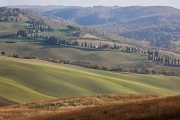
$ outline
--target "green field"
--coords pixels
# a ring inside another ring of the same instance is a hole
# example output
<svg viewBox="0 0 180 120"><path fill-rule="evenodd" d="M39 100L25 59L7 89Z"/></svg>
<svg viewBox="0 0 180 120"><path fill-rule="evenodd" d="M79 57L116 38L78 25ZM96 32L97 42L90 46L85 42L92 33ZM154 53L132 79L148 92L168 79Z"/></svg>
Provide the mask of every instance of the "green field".
<svg viewBox="0 0 180 120"><path fill-rule="evenodd" d="M51 36L63 38L67 38L74 37L72 35L72 31L70 29L66 28L55 28L54 31L50 32L42 32L38 31L38 35L41 36L39 35L46 37L46 36L51 37ZM28 37L31 37L31 34L28 34ZM32 35L34 35L33 33ZM34 31L35 33L35 30Z"/></svg>
<svg viewBox="0 0 180 120"><path fill-rule="evenodd" d="M180 59L180 54L169 51L163 50L158 50L159 52L159 56L162 57L169 57L173 59L175 58Z"/></svg>
<svg viewBox="0 0 180 120"><path fill-rule="evenodd" d="M178 77L157 76L149 75L125 74L94 70L82 68L76 68L68 66L59 66L37 62L31 62L26 60L16 59L5 57L0 57L0 97L7 99L14 102L24 103L27 102L38 101L44 99L62 98L76 96L84 96L96 94L151 94L172 95L180 93L180 78Z"/></svg>
<svg viewBox="0 0 180 120"><path fill-rule="evenodd" d="M12 23L0 22L0 35L7 35L12 34L16 34L18 30L23 29L29 24L23 23Z"/></svg>
<svg viewBox="0 0 180 120"><path fill-rule="evenodd" d="M81 60L92 63L98 65L103 65L109 67L113 66L117 66L130 67L130 68L142 66L142 65L147 63L147 56L133 53L129 53L113 51L93 51L78 49L72 48L68 48L57 46L52 46L46 45L40 42L27 42L9 43L1 42L0 45L0 51L4 51L6 54L6 56L12 56L13 54L17 54L22 57L29 55L35 55L35 56L40 58L47 57L52 57L50 58L55 59L62 60L60 59L71 60Z"/></svg>
<svg viewBox="0 0 180 120"><path fill-rule="evenodd" d="M93 39L97 39L99 38L93 35L87 34L85 34L83 35L79 38L86 39L84 38Z"/></svg>
<svg viewBox="0 0 180 120"><path fill-rule="evenodd" d="M100 43L102 44L100 45L107 44L113 47L115 43L117 46L123 47L125 50L127 46L131 47L133 47L127 44L116 43L114 42L108 41L97 39L93 40L87 39L80 39L78 40L77 40L80 44L83 43L87 42L88 44L92 43L93 46L97 46L97 48L100 44Z"/></svg>

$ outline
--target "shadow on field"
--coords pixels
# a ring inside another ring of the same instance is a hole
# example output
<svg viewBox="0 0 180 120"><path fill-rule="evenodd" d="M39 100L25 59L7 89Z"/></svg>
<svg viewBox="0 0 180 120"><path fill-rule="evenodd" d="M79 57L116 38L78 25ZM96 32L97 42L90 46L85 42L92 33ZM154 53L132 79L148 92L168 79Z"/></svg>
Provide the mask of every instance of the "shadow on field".
<svg viewBox="0 0 180 120"><path fill-rule="evenodd" d="M4 107L12 105L16 104L11 102L10 102L6 100L0 99L0 107Z"/></svg>

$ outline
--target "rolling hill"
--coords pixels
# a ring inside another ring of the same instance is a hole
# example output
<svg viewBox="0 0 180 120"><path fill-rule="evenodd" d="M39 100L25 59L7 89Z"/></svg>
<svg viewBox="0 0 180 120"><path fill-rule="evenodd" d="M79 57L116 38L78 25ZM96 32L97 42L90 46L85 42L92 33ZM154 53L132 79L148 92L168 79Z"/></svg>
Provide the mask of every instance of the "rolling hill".
<svg viewBox="0 0 180 120"><path fill-rule="evenodd" d="M107 119L116 120L118 119L129 120L139 119L144 120L149 120L154 119L152 120L173 119L180 119L179 111L180 97L179 95L175 96L169 96L167 97L155 95L130 95L122 94L124 95L114 94L109 94L107 95L100 95L77 97L59 99L29 103L10 106L8 107L0 108L0 119L5 120L23 120L25 119L32 120L36 119L41 120L67 120L71 119L86 120L103 120Z"/></svg>
<svg viewBox="0 0 180 120"><path fill-rule="evenodd" d="M113 67L117 66L122 66L126 68L127 67L131 68L136 67L140 67L147 63L147 55L143 55L139 54L122 52L110 51L100 51L88 50L78 49L70 47L62 47L57 45L55 46L50 45L42 43L43 42L24 42L8 43L5 41L19 41L21 40L7 39L0 39L2 40L0 43L0 49L1 51L5 51L7 57L8 56L13 56L13 54L16 54L20 56L18 57L23 57L33 55L36 57L40 59L44 58L49 57L56 60L62 60L60 59L69 60L80 60L94 64L109 67L109 69L112 65ZM107 41L92 41L94 45L101 43L105 43L114 44ZM79 40L80 43L85 41L83 41L83 40Z"/></svg>
<svg viewBox="0 0 180 120"><path fill-rule="evenodd" d="M168 64L161 62L154 62L148 59L147 50L149 50L147 39L153 46L172 48L178 50L179 37L179 10L169 7L156 6L152 7L143 7L139 6L133 7L120 7L116 6L112 7L97 6L91 7L63 7L57 10L53 10L53 6L37 7L25 6L47 16L56 18L59 17L86 26L82 27L75 25L68 25L62 22L53 21L40 16L29 10L16 8L8 8L4 7L0 8L0 51L2 55L0 58L0 107L11 105L10 107L0 108L0 119L14 119L18 120L29 119L99 119L103 119L107 118L112 119L150 119L179 118L179 96L172 96L180 93L180 79L179 74L180 68L176 60L180 58L179 54L162 49L156 48L150 49L155 51L159 56L155 57L168 57L175 60L175 64ZM100 66L99 70L84 68L83 63ZM109 49L110 47L103 49L96 47L102 45L119 46L123 50L117 49ZM116 67L123 68L125 72L117 71L115 72L109 71ZM141 50L137 52L132 52L135 47L141 45L145 48L136 48ZM139 40L137 44L133 39L124 38L118 35ZM75 46L71 45L75 41L82 45ZM139 72L133 72L136 71L145 71L145 74L134 74ZM95 47L87 47L87 44L93 44ZM123 49L132 48L132 50L127 51ZM18 30L21 34L15 35ZM165 75L178 75L176 76L163 76ZM28 56L36 56L33 59ZM160 75L152 75L154 72ZM103 28L106 32L99 30ZM61 40L68 44L61 43ZM102 69L106 67L109 69ZM73 65L68 64L73 63Z"/></svg>
<svg viewBox="0 0 180 120"><path fill-rule="evenodd" d="M179 33L180 27L179 25L180 21L179 22L180 16L180 10L178 9L166 6L148 6L146 7L140 6L120 7L116 6L112 7L100 6L96 6L92 7L74 7L56 10L49 11L44 13L44 15L51 17L57 17L62 18L66 20L73 21L80 25L85 26L89 26L93 28L100 29L104 30L108 32L113 33L120 35L124 37L131 38L138 40L146 40L150 42L152 46L164 47L169 48L173 46L174 46L174 41L175 41L179 41L180 39ZM176 43L177 47L179 44Z"/></svg>
<svg viewBox="0 0 180 120"><path fill-rule="evenodd" d="M126 74L101 71L82 68L76 68L68 66L58 66L49 64L45 64L42 62L32 62L25 60L16 59L4 57L0 57L0 89L0 93L1 97L10 101L21 103L23 103L41 100L67 97L100 94L152 94L167 95L171 95L178 94L180 90L179 83L179 77L156 76L150 75Z"/></svg>

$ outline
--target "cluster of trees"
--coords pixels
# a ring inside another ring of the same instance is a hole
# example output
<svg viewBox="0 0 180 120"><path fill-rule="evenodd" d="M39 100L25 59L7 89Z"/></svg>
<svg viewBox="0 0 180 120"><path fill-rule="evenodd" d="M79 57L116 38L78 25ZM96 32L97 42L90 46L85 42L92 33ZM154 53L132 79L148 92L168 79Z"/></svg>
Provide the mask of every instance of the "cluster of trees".
<svg viewBox="0 0 180 120"><path fill-rule="evenodd" d="M169 57L160 57L158 51L148 51L148 60L155 62L157 62L167 65L176 66L180 66L180 59L175 58L173 59Z"/></svg>
<svg viewBox="0 0 180 120"><path fill-rule="evenodd" d="M5 17L4 18L0 18L0 22L17 22L22 20L17 18L11 17L12 18Z"/></svg>
<svg viewBox="0 0 180 120"><path fill-rule="evenodd" d="M32 36L30 37L39 38L37 37L41 38L43 36L40 35L39 37L38 33L39 31L44 32L50 32L54 31L54 28L50 26L46 26L38 25L37 26L33 24L33 25L28 26L26 29L24 29L18 30L17 35L18 36L27 37L27 34L30 34Z"/></svg>
<svg viewBox="0 0 180 120"><path fill-rule="evenodd" d="M15 54L13 54L14 59L15 58L19 58L19 55Z"/></svg>
<svg viewBox="0 0 180 120"><path fill-rule="evenodd" d="M27 9L11 8L4 7L0 7L0 22L17 22L21 21L25 22L26 19L26 23L28 23L33 24L37 26L38 25L49 26L58 27L63 26L67 26L67 23L65 22L61 22L53 20L48 19L42 16L37 14L32 11Z"/></svg>
<svg viewBox="0 0 180 120"><path fill-rule="evenodd" d="M159 75L174 76L179 76L180 74L179 72L176 72L172 70L165 69L161 70L157 70L149 68L145 65L141 68L123 68L122 66L118 67L113 67L108 71L123 72L127 72L139 74L150 74Z"/></svg>
<svg viewBox="0 0 180 120"><path fill-rule="evenodd" d="M65 45L72 46L79 46L79 42L77 41L72 41L68 39L62 38L52 36L48 38L45 42L51 45L56 45L67 46Z"/></svg>
<svg viewBox="0 0 180 120"><path fill-rule="evenodd" d="M0 22L17 22L18 20L19 14L21 14L21 13L20 9L16 8L17 9L13 9L5 7L0 7Z"/></svg>
<svg viewBox="0 0 180 120"><path fill-rule="evenodd" d="M19 30L18 29L17 36L27 37L27 31L25 30Z"/></svg>
<svg viewBox="0 0 180 120"><path fill-rule="evenodd" d="M82 42L81 45L77 40L73 41L70 41L72 40L62 38L54 37L50 36L48 40L46 40L47 43L53 45L58 45L67 46L65 45L70 46L75 46L83 48L97 49L108 50L120 50L121 46L119 46L115 44L113 45L115 46L112 46L107 43L108 44L103 44L100 42L99 46L96 46L92 44L92 42L89 42L91 43L85 41L86 42ZM130 49L130 47L129 47L128 46L126 51L125 49L125 51L132 52L134 52L129 50L128 49ZM136 49L137 52L137 49L135 48L133 49L134 50Z"/></svg>
<svg viewBox="0 0 180 120"><path fill-rule="evenodd" d="M139 47L128 47L128 46L125 48L124 48L121 46L115 44L113 45L102 43L100 42L99 46L96 46L92 44L92 42L90 42L90 43L85 41L85 42L80 43L76 40L74 41L67 39L56 37L51 36L51 37L48 38L45 42L51 45L69 46L76 46L82 48L95 49L99 50L97 49L102 50L115 50L124 52L137 53L137 52L140 53L146 54L146 52L142 52L141 48Z"/></svg>
<svg viewBox="0 0 180 120"><path fill-rule="evenodd" d="M43 60L56 63L69 64L78 66L88 68L100 70L112 71L117 72L127 72L141 74L151 74L160 75L175 76L179 76L180 74L178 71L176 72L172 70L165 69L161 70L155 70L151 68L153 66L151 65L147 66L145 65L141 68L123 68L122 66L112 67L110 68L105 66L93 64L89 62L87 62L80 60L68 60L60 59L62 60L53 59L49 57L45 57L47 58L42 58L42 60ZM22 58L26 59L37 59L37 57L33 55L29 55ZM11 57L18 58L19 58L19 55L15 54ZM1 52L2 56L5 55L5 52Z"/></svg>
<svg viewBox="0 0 180 120"><path fill-rule="evenodd" d="M41 25L38 23L34 24L32 24L27 27L27 29L32 30L30 31L36 30L36 34L38 31L39 30L42 32L50 32L54 31L54 27L50 26L45 26Z"/></svg>
<svg viewBox="0 0 180 120"><path fill-rule="evenodd" d="M65 59L59 60L54 60L51 58L48 57L46 58L41 59L44 60L51 62L66 64L69 64L78 66L88 68L100 70L110 71L119 72L127 72L139 74L149 74L160 75L175 76L179 76L180 74L179 72L175 72L171 70L165 69L167 70L158 70L150 69L145 65L141 68L124 68L121 66L108 68L108 67L100 65L92 64L90 62L86 62L81 60L73 61L75 60L63 60Z"/></svg>
<svg viewBox="0 0 180 120"><path fill-rule="evenodd" d="M16 17L20 15L18 14L22 14L22 11L18 8L13 9L5 7L0 7L0 13L1 17L5 16L4 17L12 16L16 16Z"/></svg>
<svg viewBox="0 0 180 120"><path fill-rule="evenodd" d="M102 29L95 27L97 26L85 26L87 27L83 27L82 31L81 29L82 32L90 34L98 37L101 38L111 41L120 43L125 44L136 46L141 47L149 47L150 43L147 41L146 40L138 41L134 39L125 38L119 35L111 33L112 32L108 32L104 30L100 30Z"/></svg>
<svg viewBox="0 0 180 120"><path fill-rule="evenodd" d="M161 6L136 7L109 7L100 6L98 7L89 7L85 8L81 7L75 7L50 11L46 13L44 13L48 16L54 16L58 17L75 22L80 25L87 26L88 26L94 29L89 32L93 34L98 34L103 36L104 32L94 32L94 30L99 31L101 30L105 30L107 32L105 36L108 38L112 38L116 36L115 35L111 35L109 34L114 33L121 36L138 40L146 40L153 46L164 47L169 49L173 48L174 44L169 44L173 41L176 41L180 39L179 33L180 29L180 23L179 21L180 17L179 12L180 14L180 10L170 7ZM168 19L171 18L173 19Z"/></svg>

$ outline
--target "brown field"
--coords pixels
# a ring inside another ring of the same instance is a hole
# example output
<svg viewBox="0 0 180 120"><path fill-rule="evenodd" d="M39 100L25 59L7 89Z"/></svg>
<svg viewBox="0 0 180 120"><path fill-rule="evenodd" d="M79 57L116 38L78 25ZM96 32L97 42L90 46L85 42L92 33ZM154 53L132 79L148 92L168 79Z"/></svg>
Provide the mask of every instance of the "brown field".
<svg viewBox="0 0 180 120"><path fill-rule="evenodd" d="M3 107L7 106L14 105L14 103L1 99L0 100L0 108Z"/></svg>
<svg viewBox="0 0 180 120"><path fill-rule="evenodd" d="M145 95L97 95L95 96L78 97L59 99L55 100L43 101L36 103L20 104L2 108L0 108L0 120L180 120L180 95L176 96L171 96Z"/></svg>
<svg viewBox="0 0 180 120"><path fill-rule="evenodd" d="M180 96L176 96L172 97L168 97L149 100L132 102L124 104L114 103L116 104L111 104L100 106L88 107L77 110L74 110L63 113L57 113L52 115L39 117L36 119L41 120L179 120L180 118Z"/></svg>
<svg viewBox="0 0 180 120"><path fill-rule="evenodd" d="M84 120L89 119L100 119L99 117L103 117L101 119L104 119L105 115L104 112L108 112L111 113L110 111L117 108L118 111L119 107L121 106L125 106L121 109L125 109L124 113L129 112L125 110L130 108L124 108L134 104L139 102L137 101L152 100L157 98L161 98L164 96L152 95L94 95L96 96L77 97L69 98L54 100L45 101L41 101L37 103L31 103L15 105L7 107L1 108L0 109L0 120L22 120L26 119L31 120L47 120L45 119L51 120L55 120L59 119L59 120L63 119L68 120L73 119L71 120L82 119ZM114 119L113 116L112 119Z"/></svg>

